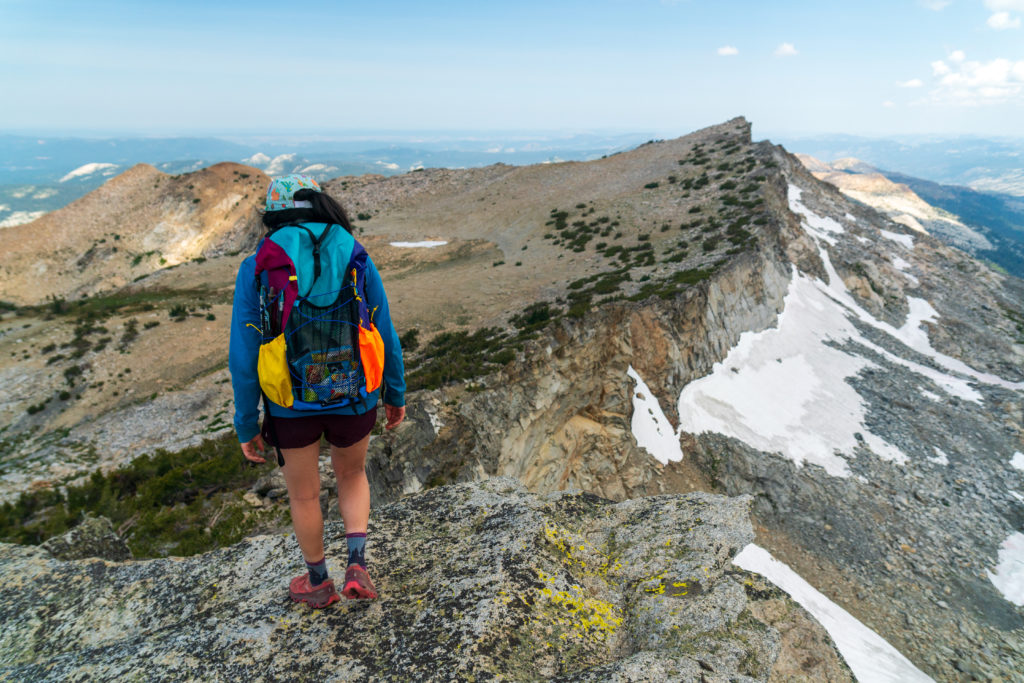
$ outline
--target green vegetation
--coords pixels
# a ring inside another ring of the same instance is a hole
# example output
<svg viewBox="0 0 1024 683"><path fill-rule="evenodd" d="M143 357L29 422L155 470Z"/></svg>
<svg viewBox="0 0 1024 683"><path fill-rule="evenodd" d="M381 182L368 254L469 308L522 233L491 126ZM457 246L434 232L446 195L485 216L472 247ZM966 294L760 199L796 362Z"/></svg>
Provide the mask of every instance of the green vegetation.
<svg viewBox="0 0 1024 683"><path fill-rule="evenodd" d="M139 336L138 325L138 320L135 318L130 318L125 324L118 347L121 352L127 352L129 345Z"/></svg>
<svg viewBox="0 0 1024 683"><path fill-rule="evenodd" d="M418 328L411 328L399 336L400 345L405 353L414 352L419 348L419 332Z"/></svg>
<svg viewBox="0 0 1024 683"><path fill-rule="evenodd" d="M188 316L188 308L183 304L173 304L169 310L169 316L176 322L184 321Z"/></svg>
<svg viewBox="0 0 1024 683"><path fill-rule="evenodd" d="M22 494L17 501L0 505L0 539L7 542L38 544L50 537L61 534L78 524L86 514L106 516L123 536L136 557L158 557L170 555L190 555L233 544L261 525L280 521L283 511L253 510L241 498L241 492L274 465L253 468L240 455L234 433L176 453L161 451L137 459L129 465L104 475L98 470L82 484L71 486L64 491L45 489Z"/></svg>
<svg viewBox="0 0 1024 683"><path fill-rule="evenodd" d="M506 347L507 335L499 329L491 327L481 329L471 334L465 331L444 332L434 337L415 358L411 358L407 370L407 385L409 390L432 389L454 382L462 381L488 374L513 359L515 353Z"/></svg>
<svg viewBox="0 0 1024 683"><path fill-rule="evenodd" d="M656 295L663 299L670 299L676 296L683 290L710 277L717 268L713 266L707 269L693 269L674 272L672 276L662 281L645 284L637 294L628 298L632 301L641 301L651 296Z"/></svg>
<svg viewBox="0 0 1024 683"><path fill-rule="evenodd" d="M1015 341L1018 344L1024 344L1024 313L1002 306L1003 315L1014 325L1017 337Z"/></svg>

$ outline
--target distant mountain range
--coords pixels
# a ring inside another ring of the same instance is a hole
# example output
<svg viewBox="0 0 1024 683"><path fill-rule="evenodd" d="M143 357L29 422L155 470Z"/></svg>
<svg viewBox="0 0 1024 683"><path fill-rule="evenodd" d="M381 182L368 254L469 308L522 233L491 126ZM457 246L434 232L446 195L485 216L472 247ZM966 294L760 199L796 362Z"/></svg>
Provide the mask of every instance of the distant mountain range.
<svg viewBox="0 0 1024 683"><path fill-rule="evenodd" d="M150 164L162 172L174 175L191 172L228 159L259 168L270 175L303 172L323 180L338 176L371 174L392 175L426 167L468 168L500 163L519 165L567 160L589 160L634 147L645 139L641 134L552 136L546 137L511 133L506 136L447 136L408 134L404 139L384 134L345 140L235 142L217 138L118 138L112 139L52 138L0 135L0 228L26 223L65 205L102 185L106 180L138 163Z"/></svg>
<svg viewBox="0 0 1024 683"><path fill-rule="evenodd" d="M847 157L828 163L807 154L797 154L803 165L818 178L835 186L848 196L880 211L894 221L921 232L926 232L991 264L1019 277L1024 277L1024 199L1010 195L977 191L967 187L941 184L890 171L881 170L857 158Z"/></svg>
<svg viewBox="0 0 1024 683"><path fill-rule="evenodd" d="M857 158L876 168L889 170L938 183L965 186L977 191L998 193L1024 197L1024 139L989 139L973 137L919 137L903 139L874 139L843 135L828 135L813 137L776 139L792 152L805 154L821 159Z"/></svg>

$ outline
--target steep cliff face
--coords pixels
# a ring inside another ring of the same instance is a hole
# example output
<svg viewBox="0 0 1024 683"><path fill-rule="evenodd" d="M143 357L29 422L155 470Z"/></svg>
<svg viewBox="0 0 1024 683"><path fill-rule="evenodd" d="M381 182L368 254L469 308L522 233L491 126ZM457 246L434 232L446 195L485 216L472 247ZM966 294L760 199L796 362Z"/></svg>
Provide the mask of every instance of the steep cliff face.
<svg viewBox="0 0 1024 683"><path fill-rule="evenodd" d="M672 300L605 305L582 322L559 322L517 360L470 392L456 387L425 397L414 447L375 443L377 495L385 498L441 481L512 474L538 492L578 487L615 499L698 487L753 495L760 541L931 673L952 681L966 675L1008 675L1024 653L1024 616L990 579L1002 544L1024 523L1020 475L1009 462L1024 447L1024 347L1014 326L1024 295L1021 281L993 273L960 252L897 225L812 178L793 157L775 150L779 170L765 190L774 218L755 253L744 254ZM682 443L678 453L647 451L638 444L638 419L647 419L629 368L646 384L665 416L659 428Z"/></svg>
<svg viewBox="0 0 1024 683"><path fill-rule="evenodd" d="M208 555L141 562L92 560L58 561L43 549L0 544L1 673L21 680L117 679L176 680L375 680L742 681L788 680L795 673L815 680L850 681L850 671L825 632L785 595L730 564L732 556L754 537L747 518L748 499L699 494L650 498L616 504L585 493L530 494L512 479L496 478L486 482L438 488L377 509L370 523L368 560L382 597L370 603L343 602L317 613L287 600L287 580L300 569L298 550L290 536L258 537ZM342 557L345 536L340 523L328 523L328 557Z"/></svg>

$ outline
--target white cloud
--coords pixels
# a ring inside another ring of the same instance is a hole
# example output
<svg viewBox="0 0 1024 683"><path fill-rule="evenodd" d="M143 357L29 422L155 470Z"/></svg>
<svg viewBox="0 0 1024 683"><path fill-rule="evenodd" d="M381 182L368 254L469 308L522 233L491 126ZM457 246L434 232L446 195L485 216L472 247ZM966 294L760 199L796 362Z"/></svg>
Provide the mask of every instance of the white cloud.
<svg viewBox="0 0 1024 683"><path fill-rule="evenodd" d="M988 26L996 30L1014 29L1021 27L1021 19L1018 17L1011 18L1008 12L1003 11L992 14L987 21Z"/></svg>
<svg viewBox="0 0 1024 683"><path fill-rule="evenodd" d="M961 50L954 50L949 56L949 61L956 63L961 63L965 61L966 57L965 53Z"/></svg>
<svg viewBox="0 0 1024 683"><path fill-rule="evenodd" d="M798 54L798 51L792 43L785 42L780 44L774 53L777 56L794 56Z"/></svg>
<svg viewBox="0 0 1024 683"><path fill-rule="evenodd" d="M984 4L986 8L994 12L1003 11L1017 11L1024 12L1024 0L985 0Z"/></svg>
<svg viewBox="0 0 1024 683"><path fill-rule="evenodd" d="M882 102L882 106L886 108L893 108L895 107L895 103L889 100Z"/></svg>
<svg viewBox="0 0 1024 683"><path fill-rule="evenodd" d="M973 106L998 103L1022 98L1024 94L1024 60L1014 61L1003 58L994 59L987 62L969 61L960 53L961 58L951 66L940 60L932 62L933 73L938 79L937 87L932 91L932 100L937 101ZM957 55L955 52L950 59Z"/></svg>
<svg viewBox="0 0 1024 683"><path fill-rule="evenodd" d="M897 85L904 88L918 88L923 86L923 82L919 79L915 78L904 82L898 82Z"/></svg>
<svg viewBox="0 0 1024 683"><path fill-rule="evenodd" d="M952 0L919 0L920 5L932 11L940 11L952 3Z"/></svg>
<svg viewBox="0 0 1024 683"><path fill-rule="evenodd" d="M737 55L739 51L736 47L728 45L717 48L717 54L723 56L730 56Z"/></svg>

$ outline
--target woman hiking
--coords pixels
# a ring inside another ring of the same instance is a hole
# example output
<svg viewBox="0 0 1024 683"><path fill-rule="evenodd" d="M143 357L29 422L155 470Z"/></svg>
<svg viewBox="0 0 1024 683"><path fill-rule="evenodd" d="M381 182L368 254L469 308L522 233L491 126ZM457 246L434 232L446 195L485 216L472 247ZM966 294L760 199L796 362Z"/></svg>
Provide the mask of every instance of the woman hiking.
<svg viewBox="0 0 1024 683"><path fill-rule="evenodd" d="M337 483L338 503L346 534L348 554L342 595L350 599L373 599L378 595L366 569L365 551L370 499L365 463L370 433L376 422L378 401L383 399L387 429L394 429L405 417L403 356L379 273L363 248L352 236L351 224L343 208L309 176L291 175L273 179L268 188L262 224L268 229L255 254L243 260L236 278L228 358L235 401L234 425L246 460L263 464L266 443L275 446L286 483L295 534L308 571L290 581L290 598L321 609L340 599L325 560L318 463L321 437L327 440ZM264 422L259 425L259 401L264 400Z"/></svg>

